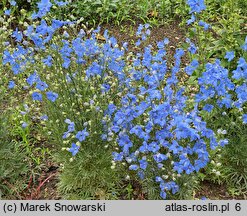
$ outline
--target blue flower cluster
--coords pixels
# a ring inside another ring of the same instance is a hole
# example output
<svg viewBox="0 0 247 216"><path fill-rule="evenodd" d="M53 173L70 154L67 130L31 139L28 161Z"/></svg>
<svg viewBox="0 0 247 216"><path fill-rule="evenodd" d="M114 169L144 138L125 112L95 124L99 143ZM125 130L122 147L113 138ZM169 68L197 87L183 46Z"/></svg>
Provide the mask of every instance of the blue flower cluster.
<svg viewBox="0 0 247 216"><path fill-rule="evenodd" d="M144 26L140 24L138 27L136 34L137 37L141 37L137 40L136 45L137 46L139 46L142 42L146 40L147 38L151 33L150 28L149 30L150 25L149 24L145 24Z"/></svg>
<svg viewBox="0 0 247 216"><path fill-rule="evenodd" d="M204 0L187 0L187 3L190 7L190 13L199 13L204 10L206 9L206 7L204 3Z"/></svg>
<svg viewBox="0 0 247 216"><path fill-rule="evenodd" d="M205 0L187 0L187 4L190 8L190 12L189 12L191 15L191 17L188 21L187 19L187 24L189 25L193 23L197 20L197 14L201 13L202 11L206 9L206 7L204 1ZM207 23L202 20L199 20L198 23L199 26L204 27L202 28L206 31L210 28L212 27Z"/></svg>
<svg viewBox="0 0 247 216"><path fill-rule="evenodd" d="M32 15L32 19L41 18L45 16L50 10L53 4L52 4L50 0L41 0L41 1L37 3L38 11L37 13L33 13ZM58 6L64 6L68 4L68 2L59 1L55 0L54 3Z"/></svg>
<svg viewBox="0 0 247 216"><path fill-rule="evenodd" d="M212 150L225 142L221 141L218 143L214 132L206 127L206 124L200 116L197 102L193 110L189 110L187 104L187 98L183 87L179 87L179 75L181 58L186 52L182 49L177 49L174 58L174 65L169 71L163 58L165 54L164 46L160 46L159 50L154 54L149 46L144 49L144 53L137 56L133 63L124 83L129 90L123 96L120 104L109 104L108 108L105 113L106 117L110 118L104 139L110 140L114 137L120 148L120 152L114 152L113 155L115 161L127 162L130 170L137 171L139 178L145 178L145 174L150 168L156 177L156 182L160 183L161 197L165 198L168 191L175 193L178 191L178 185L171 179L165 179L161 176L167 168L172 165L172 170L179 175L183 173L189 174L206 166L209 161L208 144ZM190 65L197 67L198 61L193 61ZM216 70L218 65L212 65L213 70ZM158 53L160 55L157 59Z"/></svg>
<svg viewBox="0 0 247 216"><path fill-rule="evenodd" d="M198 80L198 84L200 85L200 89L196 97L196 102L207 101L211 99L217 100L217 104L220 108L224 106L227 108L236 108L241 109L247 100L247 84L246 86L247 78L247 64L244 58L240 57L237 62L237 68L231 72L230 72L225 68L221 65L221 61L218 58L213 64L209 62L206 66L206 69ZM229 62L233 60L235 56L233 51L226 52L225 57ZM207 104L204 106L204 110L211 112L213 108L213 105Z"/></svg>
<svg viewBox="0 0 247 216"><path fill-rule="evenodd" d="M206 66L206 70L198 80L198 84L200 85L200 91L196 96L196 102L205 101L211 98L215 98L217 101L218 106L221 107L225 106L226 108L230 108L232 105L232 97L231 93L234 89L234 84L229 77L229 71L223 67L221 65L221 61L217 59L214 64L208 63Z"/></svg>
<svg viewBox="0 0 247 216"><path fill-rule="evenodd" d="M70 120L71 119L66 119L65 122L68 126L67 131L64 133L62 138L65 139L67 139L74 131L75 133L75 123ZM87 128L83 129L85 130L79 131L77 132L75 137L77 140L77 141L81 143L82 142L89 136L89 133L87 132ZM78 153L80 146L79 144L72 143L72 147L67 150L72 153L72 156L74 156Z"/></svg>
<svg viewBox="0 0 247 216"><path fill-rule="evenodd" d="M54 20L53 18L51 25L48 25L46 21L42 19L39 25L36 26L32 24L28 25L25 31L21 31L17 28L11 35L17 44L17 45L11 53L7 48L3 53L3 60L2 58L3 65L9 65L14 74L17 75L26 71L27 71L29 64L35 65L36 62L35 57L35 52L46 49L46 45L50 42L55 32L60 28L65 25L71 24L71 22L66 21ZM45 91L48 89L48 85L46 82L42 81L37 72L33 72L35 73L29 75L26 81L30 89L36 83L35 89L37 90L32 93L33 100L38 101L43 101L43 96L42 92L46 92L46 96L48 100L54 102L58 99L58 94L52 91ZM41 0L38 4L39 11L37 17L43 17L46 13L50 11L52 4L49 0ZM43 64L51 68L53 60L49 54L47 57L43 58ZM11 89L15 87L15 82L11 80L8 87ZM62 5L67 4L64 2L57 2L57 0L55 4ZM11 1L11 5L15 5L15 1ZM34 49L30 46L33 44L36 45ZM6 46L10 43L6 42Z"/></svg>

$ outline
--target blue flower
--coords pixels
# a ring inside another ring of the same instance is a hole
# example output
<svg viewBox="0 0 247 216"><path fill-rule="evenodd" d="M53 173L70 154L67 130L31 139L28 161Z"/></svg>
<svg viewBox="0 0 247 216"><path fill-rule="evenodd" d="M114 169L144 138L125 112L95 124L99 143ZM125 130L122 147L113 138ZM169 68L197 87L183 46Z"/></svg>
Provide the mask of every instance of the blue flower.
<svg viewBox="0 0 247 216"><path fill-rule="evenodd" d="M108 106L108 108L106 112L107 114L111 115L115 112L116 108L117 107L113 104L111 102Z"/></svg>
<svg viewBox="0 0 247 216"><path fill-rule="evenodd" d="M157 47L160 49L164 49L165 45L167 45L169 43L169 39L167 38L166 38L162 41L157 42Z"/></svg>
<svg viewBox="0 0 247 216"><path fill-rule="evenodd" d="M166 155L159 153L153 156L154 160L158 163L162 162L168 159L168 157Z"/></svg>
<svg viewBox="0 0 247 216"><path fill-rule="evenodd" d="M72 154L72 156L75 156L78 152L80 148L80 146L79 146L74 143L72 143L72 145L70 149L69 148L69 152L73 153Z"/></svg>
<svg viewBox="0 0 247 216"><path fill-rule="evenodd" d="M187 25L189 25L195 22L196 18L194 14L192 14L190 19L188 20L187 21Z"/></svg>
<svg viewBox="0 0 247 216"><path fill-rule="evenodd" d="M141 40L139 38L135 44L136 46L140 46L141 42Z"/></svg>
<svg viewBox="0 0 247 216"><path fill-rule="evenodd" d="M204 0L187 0L187 3L190 7L190 13L200 13L201 11L206 9L206 7L204 3Z"/></svg>
<svg viewBox="0 0 247 216"><path fill-rule="evenodd" d="M63 139L67 139L69 137L70 133L71 132L68 131L64 132L62 137Z"/></svg>
<svg viewBox="0 0 247 216"><path fill-rule="evenodd" d="M244 124L247 124L247 114L243 114L242 119Z"/></svg>
<svg viewBox="0 0 247 216"><path fill-rule="evenodd" d="M36 72L35 72L29 76L26 80L27 83L31 86L39 80L39 78Z"/></svg>
<svg viewBox="0 0 247 216"><path fill-rule="evenodd" d="M204 30L207 31L211 26L203 21L201 19L198 23L198 25L204 27Z"/></svg>
<svg viewBox="0 0 247 216"><path fill-rule="evenodd" d="M175 182L171 181L172 182L167 182L165 185L166 189L168 190L172 190L172 194L175 194L179 189L179 187Z"/></svg>
<svg viewBox="0 0 247 216"><path fill-rule="evenodd" d="M9 81L8 89L9 87L9 89L13 89L15 86L15 82L13 81Z"/></svg>
<svg viewBox="0 0 247 216"><path fill-rule="evenodd" d="M48 92L46 92L47 99L53 102L55 102L58 97L58 94L50 91Z"/></svg>
<svg viewBox="0 0 247 216"><path fill-rule="evenodd" d="M141 24L139 24L136 34L137 36L141 35L141 33L143 29L143 25Z"/></svg>
<svg viewBox="0 0 247 216"><path fill-rule="evenodd" d="M8 63L10 63L10 65L13 65L15 63L15 59L11 53L7 50L4 50L3 55L3 63L4 65Z"/></svg>
<svg viewBox="0 0 247 216"><path fill-rule="evenodd" d="M46 59L45 57L43 60L42 60L44 64L48 66L49 67L53 66L52 65L52 62L53 60L51 56L49 54Z"/></svg>
<svg viewBox="0 0 247 216"><path fill-rule="evenodd" d="M234 55L235 57L234 51L228 51L230 52L226 52L226 54L224 58L228 60L229 63L232 59L233 61Z"/></svg>
<svg viewBox="0 0 247 216"><path fill-rule="evenodd" d="M18 31L18 28L16 28L16 30L12 33L12 37L15 38L17 42L21 42L23 38L23 36L22 32Z"/></svg>
<svg viewBox="0 0 247 216"><path fill-rule="evenodd" d="M142 146L140 146L139 150L141 151L139 152L146 153L148 152L148 145L146 141L144 141Z"/></svg>
<svg viewBox="0 0 247 216"><path fill-rule="evenodd" d="M140 167L139 166L134 164L129 166L129 170L136 170Z"/></svg>
<svg viewBox="0 0 247 216"><path fill-rule="evenodd" d="M210 104L206 104L203 108L203 110L208 111L206 112L211 112L214 107L214 106Z"/></svg>
<svg viewBox="0 0 247 216"><path fill-rule="evenodd" d="M41 0L38 4L38 8L39 10L37 16L38 17L40 18L46 15L47 12L49 12L52 5L53 4L49 1L51 0Z"/></svg>
<svg viewBox="0 0 247 216"><path fill-rule="evenodd" d="M25 122L22 123L22 128L25 128L29 125Z"/></svg>
<svg viewBox="0 0 247 216"><path fill-rule="evenodd" d="M148 150L154 153L156 153L160 148L160 146L155 142L151 142L148 146Z"/></svg>
<svg viewBox="0 0 247 216"><path fill-rule="evenodd" d="M75 124L76 123L72 122L68 125L68 132L72 132L75 131Z"/></svg>
<svg viewBox="0 0 247 216"><path fill-rule="evenodd" d="M199 64L198 60L196 59L195 59L190 63L191 64L185 67L185 71L188 75L192 75L194 71L198 68Z"/></svg>
<svg viewBox="0 0 247 216"><path fill-rule="evenodd" d="M241 47L244 51L247 51L247 37L246 35L245 42Z"/></svg>
<svg viewBox="0 0 247 216"><path fill-rule="evenodd" d="M157 176L155 178L156 183L157 182L162 182L163 180L161 177Z"/></svg>
<svg viewBox="0 0 247 216"><path fill-rule="evenodd" d="M223 147L227 144L229 143L228 139L224 139L219 141L219 145Z"/></svg>
<svg viewBox="0 0 247 216"><path fill-rule="evenodd" d="M48 88L48 85L44 82L40 80L39 80L37 84L36 83L36 88L40 90L41 91L43 91Z"/></svg>
<svg viewBox="0 0 247 216"><path fill-rule="evenodd" d="M145 29L148 29L150 26L150 24L146 23L144 26Z"/></svg>
<svg viewBox="0 0 247 216"><path fill-rule="evenodd" d="M188 50L191 54L195 54L197 50L197 48L194 43L190 43L190 48L189 46Z"/></svg>
<svg viewBox="0 0 247 216"><path fill-rule="evenodd" d="M76 137L80 142L84 141L89 134L86 130L86 127L84 130L80 131L78 131L77 135L76 133Z"/></svg>
<svg viewBox="0 0 247 216"><path fill-rule="evenodd" d="M124 42L122 45L123 48L127 51L128 51L128 42Z"/></svg>
<svg viewBox="0 0 247 216"><path fill-rule="evenodd" d="M242 57L240 57L238 61L238 67L243 68L241 69L246 69L247 68L247 64L244 58Z"/></svg>
<svg viewBox="0 0 247 216"><path fill-rule="evenodd" d="M161 190L160 195L163 199L166 199L167 193L163 191L162 192Z"/></svg>
<svg viewBox="0 0 247 216"><path fill-rule="evenodd" d="M45 121L49 120L48 119L48 116L46 115L42 115L40 118L40 120Z"/></svg>
<svg viewBox="0 0 247 216"><path fill-rule="evenodd" d="M17 5L16 4L16 1L12 0L11 2L10 0L10 5L13 6Z"/></svg>
<svg viewBox="0 0 247 216"><path fill-rule="evenodd" d="M60 1L55 0L54 3L58 5L59 6L64 6L68 4L69 2L64 1L66 2Z"/></svg>
<svg viewBox="0 0 247 216"><path fill-rule="evenodd" d="M64 122L68 124L74 123L69 119L65 119L65 121Z"/></svg>
<svg viewBox="0 0 247 216"><path fill-rule="evenodd" d="M110 89L110 85L105 83L101 85L101 91L104 92L108 92Z"/></svg>
<svg viewBox="0 0 247 216"><path fill-rule="evenodd" d="M145 177L145 174L143 170L139 170L137 174L142 181Z"/></svg>
<svg viewBox="0 0 247 216"><path fill-rule="evenodd" d="M172 146L171 144L169 148L170 151L173 151L174 154L178 154L180 150L181 152L182 148L180 145L178 145L177 141L173 140L172 142ZM186 131L182 131L185 133L186 133ZM177 133L178 135L178 132Z"/></svg>
<svg viewBox="0 0 247 216"><path fill-rule="evenodd" d="M52 26L51 24L52 29L56 30L57 29L58 29L64 25L65 24L67 24L63 21L54 19L52 21Z"/></svg>
<svg viewBox="0 0 247 216"><path fill-rule="evenodd" d="M145 170L146 169L148 164L145 158L141 160L139 160L140 166L141 169Z"/></svg>
<svg viewBox="0 0 247 216"><path fill-rule="evenodd" d="M42 1L38 2L38 9L39 9L38 13L33 13L31 17L33 18L31 19L42 18L44 16L50 11L52 4L50 1L51 0L40 0Z"/></svg>
<svg viewBox="0 0 247 216"><path fill-rule="evenodd" d="M102 140L106 141L107 139L107 135L106 134L102 134L101 137Z"/></svg>
<svg viewBox="0 0 247 216"><path fill-rule="evenodd" d="M32 94L32 98L33 100L42 101L42 94L37 92L35 92Z"/></svg>
<svg viewBox="0 0 247 216"><path fill-rule="evenodd" d="M123 159L123 152L119 153L115 152L112 153L113 159L115 161L122 161Z"/></svg>
<svg viewBox="0 0 247 216"><path fill-rule="evenodd" d="M235 91L237 94L238 101L241 105L247 101L247 86L245 82L244 84L243 84L239 86L237 86Z"/></svg>
<svg viewBox="0 0 247 216"><path fill-rule="evenodd" d="M86 73L87 77L98 75L101 75L102 71L102 66L97 63L98 62L93 62L90 67L86 70Z"/></svg>
<svg viewBox="0 0 247 216"><path fill-rule="evenodd" d="M11 12L11 9L7 9L9 10L5 10L4 13L6 16L10 16Z"/></svg>
<svg viewBox="0 0 247 216"><path fill-rule="evenodd" d="M237 69L235 70L233 70L233 74L232 78L236 79L237 80L238 80L244 77L244 72L241 67L237 67Z"/></svg>

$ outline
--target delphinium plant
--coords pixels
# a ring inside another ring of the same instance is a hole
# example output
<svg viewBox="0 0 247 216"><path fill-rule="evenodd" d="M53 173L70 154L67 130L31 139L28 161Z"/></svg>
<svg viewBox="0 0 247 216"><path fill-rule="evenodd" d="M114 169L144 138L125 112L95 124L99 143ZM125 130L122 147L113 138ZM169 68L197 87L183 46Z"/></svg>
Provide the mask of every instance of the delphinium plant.
<svg viewBox="0 0 247 216"><path fill-rule="evenodd" d="M245 143L246 137L245 135L246 127L246 70L247 66L246 61L246 42L242 45L243 55L237 58L237 67L233 71L223 67L224 63L218 60L213 64L208 64L202 78L199 79L200 91L199 95L204 95L203 101L204 107L203 115L210 126L216 132L218 137L224 137L228 139L228 145L215 154L212 154L212 162L210 166L206 171L206 175L215 177L213 179L219 183L227 183L229 191L234 195L246 194L246 157L247 149ZM229 63L234 60L234 53L233 51L227 52L225 57Z"/></svg>
<svg viewBox="0 0 247 216"><path fill-rule="evenodd" d="M15 112L14 107L18 105L18 98L22 97L14 91L12 91L16 84L14 80L12 80L12 76L2 63L1 60L0 67L0 120L0 159L1 163L0 168L1 173L0 178L0 199L22 199L22 192L27 186L27 182L31 173L29 156L25 143L22 138L26 137L28 131L23 128L21 123L18 121L19 113ZM14 17L10 17L11 10L15 10L15 1L11 1L10 4L11 9L8 10L4 7L6 2L1 2L3 7L1 9L5 10L1 13L0 11L0 57L2 61L4 51L7 47L11 49L10 43L5 40L11 37L12 32L11 27Z"/></svg>
<svg viewBox="0 0 247 216"><path fill-rule="evenodd" d="M3 62L6 68L12 70L16 81L12 80L9 81L9 89L14 89L18 88L29 94L26 100L32 99L38 111L32 118L37 122L42 124L45 133L50 136L50 140L60 152L56 157L63 170L60 180L60 187L66 197L75 198L69 194L77 194L79 199L98 198L107 197L109 192L112 197L112 191L117 183L115 171L111 169L111 153L106 143L105 145L100 137L101 126L100 120L103 116L103 110L109 100L116 96L116 90L118 90L118 79L122 79L121 69L125 65L121 58L123 55L124 51L118 48L115 39L108 36L106 31L104 37L108 40L104 45L97 42L96 35L98 31L93 32L90 37L82 30L75 34L75 23L66 21L52 20L50 23L44 19L52 6L51 1L40 1L38 5L39 10L32 14L32 23L23 31L16 30L11 36L18 45L13 49L7 49L4 51ZM72 161L80 148L81 154L77 155L77 161ZM63 31L62 35L58 35L58 31ZM64 153L61 149L67 150ZM36 18L42 18L40 21Z"/></svg>
<svg viewBox="0 0 247 216"><path fill-rule="evenodd" d="M193 74L194 77L200 77L197 79L193 79L199 86L200 91L196 96L196 100L201 102L201 113L208 124L214 131L218 137L227 138L228 145L224 148L217 151L211 154L211 162L209 166L202 175L204 180L204 178L220 183L227 183L229 191L234 195L246 194L246 157L247 149L245 145L245 135L246 128L244 119L246 110L245 98L246 68L246 43L247 37L240 31L242 22L240 13L236 16L232 15L239 9L233 6L233 1L227 1L223 4L229 6L222 8L226 16L227 24L232 27L227 27L223 24L220 30L226 34L223 38L213 38L215 48L208 45L212 43L212 34L210 29L216 31L218 27L214 23L211 25L201 21L199 17L205 17L207 13L198 14L190 19L188 23L192 25L196 30L194 36L198 46L198 52L193 57L199 55L198 59L205 58L206 62L210 61L213 63L205 63L205 68ZM205 9L203 1L200 9ZM208 43L205 43L205 35L207 38ZM187 3L196 8L191 2ZM226 11L232 9L227 15ZM225 42L229 39L231 42ZM220 22L224 22L223 18ZM201 32L200 25L203 30ZM203 49L204 53L200 53Z"/></svg>
<svg viewBox="0 0 247 216"><path fill-rule="evenodd" d="M190 97L186 95L185 89L181 84L178 75L181 75L181 58L186 52L182 49L177 49L174 58L174 66L169 70L164 59L166 39L157 43L158 51L154 54L151 47L146 47L143 54L139 54L132 59L128 65L128 74L125 83L126 89L120 103L115 103L109 104L106 114L108 129L104 139L113 138L119 146L119 150L113 153L114 160L120 162L119 166L123 165L131 171L136 173L143 181L152 179L160 189L160 196L165 199L168 194L175 194L179 189L177 182L179 178L197 171L206 166L209 161L209 149L215 149L221 145L225 145L226 140L217 141L215 134L211 129L207 128L206 123L201 118L196 101L191 107ZM186 70L190 75L197 67L191 67Z"/></svg>

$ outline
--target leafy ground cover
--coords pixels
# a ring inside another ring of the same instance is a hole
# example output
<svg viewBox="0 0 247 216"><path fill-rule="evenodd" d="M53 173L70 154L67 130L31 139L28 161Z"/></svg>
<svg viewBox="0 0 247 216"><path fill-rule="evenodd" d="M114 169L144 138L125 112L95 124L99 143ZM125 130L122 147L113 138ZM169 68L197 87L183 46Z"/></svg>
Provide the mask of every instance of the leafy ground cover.
<svg viewBox="0 0 247 216"><path fill-rule="evenodd" d="M200 199L204 197L211 199L245 199L247 192L246 101L246 83L247 75L246 52L247 48L246 29L246 1L191 1L143 1L70 1L66 2L45 0L31 2L6 0L1 3L0 55L1 59L0 70L1 75L0 86L0 143L0 197L6 199Z"/></svg>

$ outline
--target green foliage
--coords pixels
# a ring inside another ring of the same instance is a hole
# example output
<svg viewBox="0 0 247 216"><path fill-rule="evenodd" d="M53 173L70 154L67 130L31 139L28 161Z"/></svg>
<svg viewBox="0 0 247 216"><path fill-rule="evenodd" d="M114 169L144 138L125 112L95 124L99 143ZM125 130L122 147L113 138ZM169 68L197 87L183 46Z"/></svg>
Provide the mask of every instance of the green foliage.
<svg viewBox="0 0 247 216"><path fill-rule="evenodd" d="M198 58L201 63L211 62L216 58L221 59L222 65L231 71L235 70L239 56L243 56L246 60L246 55L240 47L244 42L246 35L246 1L220 0L205 1L207 8L197 19L201 19L211 25L213 27L208 31L204 31L198 24L194 24L194 29L189 29L188 34L189 38L194 38L195 43L198 45L198 53L190 57L192 58ZM198 177L203 181L205 179L220 184L226 184L230 193L233 195L247 194L247 164L246 127L242 122L241 115L246 112L246 110L228 109L224 110L215 108L213 112L209 114L205 112L203 115L207 122L208 126L214 130L218 135L219 138L225 138L229 140L229 144L223 148L211 153L211 162L203 172L199 173ZM189 81L196 88L197 84L197 80L204 68L202 67L193 74ZM227 51L235 51L235 59L229 63L224 57ZM227 132L226 134L218 133L223 130ZM210 101L211 104L215 104L215 101Z"/></svg>
<svg viewBox="0 0 247 216"><path fill-rule="evenodd" d="M245 37L247 34L245 25L247 17L245 16L246 10L243 8L247 6L240 7L242 1L225 0L221 1L205 1L207 7L206 11L199 16L197 20L202 20L206 22L211 25L212 29L208 31L203 31L203 28L197 25L193 26L197 29L195 30L190 30L188 34L189 38L195 38L198 46L199 58L200 59L205 62L215 58L224 59L226 51L235 50L235 56L240 56L242 53L240 46L244 43Z"/></svg>
<svg viewBox="0 0 247 216"><path fill-rule="evenodd" d="M242 111L236 109L216 110L212 113L208 114L205 113L205 118L209 127L213 129L217 133L224 130L227 132L223 137L222 133L217 135L220 137L229 139L229 144L215 153L211 152L211 162L204 172L199 174L199 176L202 180L206 179L215 183L227 185L229 193L232 195L246 195L247 191L247 161L246 130L246 126L242 122L241 114L246 112L246 110ZM227 28L225 28L225 37L218 39L214 39L215 47L207 47L214 55L211 56L210 51L208 57L211 58L215 56L221 56L223 59L227 50L234 50L237 58L229 64L226 60L222 60L222 65L233 71L236 65L236 60L240 55L244 56L243 51L239 49L240 45L243 44L244 39L243 35L231 34ZM206 47L208 43L203 42L204 46ZM212 105L215 102L211 101ZM238 23L242 22L236 21Z"/></svg>
<svg viewBox="0 0 247 216"><path fill-rule="evenodd" d="M171 0L138 0L134 1L130 0L82 0L77 1L73 0L65 7L60 8L53 6L52 10L52 14L53 18L64 20L69 19L76 20L83 19L85 23L91 26L95 26L99 24L112 22L119 25L124 21L129 21L134 22L138 20L155 24L165 23L171 20L176 16L182 17L186 12L183 7L187 4L182 0L177 1ZM20 8L35 10L35 6L37 1L32 1L32 3L28 4L23 0L23 5L25 5Z"/></svg>
<svg viewBox="0 0 247 216"><path fill-rule="evenodd" d="M210 127L220 136L229 139L229 144L224 147L211 156L211 163L205 170L205 176L203 176L203 180L205 178L211 181L213 181L219 184L226 184L231 192L234 188L236 194L238 195L242 194L247 195L247 148L246 144L247 140L247 127L242 123L242 119L238 117L242 114L238 110L232 109L231 111L227 110L223 112L219 110L214 111L214 113L207 117L207 121ZM224 130L226 134L222 135L222 130Z"/></svg>
<svg viewBox="0 0 247 216"><path fill-rule="evenodd" d="M26 158L25 147L24 149L23 141L15 138L12 132L12 127L11 123L12 113L11 109L9 109L12 101L11 94L8 92L6 84L8 81L8 75L4 69L2 64L0 64L0 77L1 75L0 84L0 162L1 160L0 169L0 198L7 199L21 199L21 192L25 189L27 181L26 182L29 168L29 164ZM5 23L0 23L0 59L2 59L2 55L4 48L4 41L9 35L9 31L3 31L2 25ZM11 23L11 19L4 25L8 25Z"/></svg>
<svg viewBox="0 0 247 216"><path fill-rule="evenodd" d="M62 60L60 54L49 47L45 52L36 53L36 58L40 63L35 64L37 71L46 71L40 74L42 80L46 80L50 90L55 91L59 94L58 100L54 103L47 100L42 106L42 112L32 113L38 119L43 114L48 114L49 118L47 121L41 121L40 133L47 139L52 146L53 159L59 164L61 164L61 171L58 189L64 198L69 199L115 199L117 192L119 177L112 162L112 150L115 144L113 143L103 142L100 136L102 129L101 119L103 118L103 111L106 107L107 101L115 97L114 90L110 91L111 96L107 94L102 94L101 89L101 85L105 81L100 77L93 77L89 82L85 79L85 75L88 65L92 61L89 59L85 65L77 65L74 61L69 69L64 69L61 64ZM80 143L80 150L74 158L68 150L73 142L78 143L75 138L75 134L71 133L68 138L62 139L63 134L67 129L68 125L63 121L68 118L75 123L76 132L82 130L86 127L90 134L85 141ZM47 67L43 65L42 60L48 54L52 55L54 61L52 67ZM64 35L55 35L53 42L59 46ZM109 82L114 83L113 77L105 77ZM66 29L69 34L74 35L71 28ZM66 77L70 77L71 82L66 81ZM41 106L37 101L35 107ZM77 71L77 75L72 75ZM36 152L33 148L31 152ZM70 94L73 89L74 93ZM32 98L27 97L27 100ZM29 72L27 71L27 77Z"/></svg>
<svg viewBox="0 0 247 216"><path fill-rule="evenodd" d="M0 169L0 198L9 199L23 199L25 196L24 192L27 188L30 177L32 174L33 182L36 182L41 170L44 166L44 164L51 154L46 147L39 146L40 142L38 131L32 118L20 114L20 112L26 110L21 102L26 96L22 89L18 88L14 91L8 88L8 82L14 77L8 68L4 68L1 60L0 67L0 126L0 162L1 160ZM13 31L11 27L16 19L12 16L5 20L1 18L2 20L0 24L0 59L2 60L3 51L7 48L5 44L7 38L10 38L10 36ZM23 16L20 16L18 22L28 16L22 12ZM22 127L23 122L27 123L28 127ZM19 79L13 79L18 83Z"/></svg>
<svg viewBox="0 0 247 216"><path fill-rule="evenodd" d="M119 186L120 185L116 185L118 181L118 172L111 168L111 153L109 150L102 147L102 143L95 146L90 143L86 143L81 147L81 151L73 161L69 160L68 155L65 151L57 154L57 159L62 165L59 186L58 188L61 193L65 199L114 199L114 193L116 193Z"/></svg>
<svg viewBox="0 0 247 216"><path fill-rule="evenodd" d="M13 199L18 198L20 199L21 197L20 193L25 189L26 185L27 176L29 165L26 159L25 149L23 147L22 143L11 139L9 126L7 117L0 112L0 123L1 127L0 132L0 159L1 163L0 168L0 198L8 199L13 198Z"/></svg>
<svg viewBox="0 0 247 216"><path fill-rule="evenodd" d="M177 183L179 187L179 191L177 193L173 194L171 192L167 194L167 199L172 200L186 200L193 199L194 197L195 191L198 190L199 186L199 179L197 175L198 174L189 175L183 174L179 175L173 174L173 178ZM151 178L147 178L146 180L142 182L143 191L146 196L148 200L159 200L161 199L160 194L159 185L151 180ZM169 174L172 175L172 173ZM163 177L166 178L166 176Z"/></svg>

